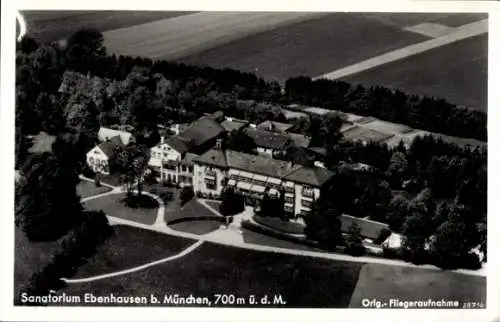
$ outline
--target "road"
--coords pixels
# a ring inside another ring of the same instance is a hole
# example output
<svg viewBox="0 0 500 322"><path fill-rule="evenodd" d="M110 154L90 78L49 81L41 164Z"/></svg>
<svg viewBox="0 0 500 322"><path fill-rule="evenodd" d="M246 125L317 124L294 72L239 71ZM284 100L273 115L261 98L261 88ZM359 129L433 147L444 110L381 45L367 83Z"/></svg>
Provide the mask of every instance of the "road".
<svg viewBox="0 0 500 322"><path fill-rule="evenodd" d="M465 39L483 34L488 32L488 19L484 19L479 21L464 25L460 27L456 28L456 30L446 35L398 49L389 52L334 71L316 77L313 79L318 79L322 78L334 80L358 73L392 62L399 60L436 48L455 42Z"/></svg>
<svg viewBox="0 0 500 322"><path fill-rule="evenodd" d="M416 267L415 265L403 261L383 258L370 257L366 256L357 257L336 253L328 253L304 250L292 249L261 245L245 242L241 236L241 227L236 227L239 229L219 229L203 236L191 233L174 230L167 225L164 220L164 214L165 204L160 198L152 193L142 192L154 198L159 204L157 216L155 223L151 225L144 224L125 219L115 217L111 216L107 216L111 224L120 224L148 230L179 237L200 241L208 242L247 249L251 250L286 254L300 256L307 256L334 260L365 263L372 263L410 267ZM82 202L89 200L107 196L111 194L123 193L124 188L107 185L114 188L112 191L82 199ZM453 272L467 275L486 276L486 269L484 268L476 271L460 269ZM423 265L418 268L437 270L441 270L440 268L430 265ZM235 218L231 226L238 222L244 217L248 215L247 211L240 215L242 218ZM219 213L214 209L206 205L202 200L198 200L200 204L208 208L209 211ZM130 268L129 271L133 272L134 268ZM139 270L143 265L135 269ZM91 180L83 177L83 179L93 181ZM73 280L69 279L66 281L70 282ZM120 271L116 274L121 274ZM161 262L161 260L155 262Z"/></svg>

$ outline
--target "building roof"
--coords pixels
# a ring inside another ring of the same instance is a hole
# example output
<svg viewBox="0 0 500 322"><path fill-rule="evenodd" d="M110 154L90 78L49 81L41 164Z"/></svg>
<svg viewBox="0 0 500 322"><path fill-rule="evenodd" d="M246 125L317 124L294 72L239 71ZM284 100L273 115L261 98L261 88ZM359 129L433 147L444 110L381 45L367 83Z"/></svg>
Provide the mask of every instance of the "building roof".
<svg viewBox="0 0 500 322"><path fill-rule="evenodd" d="M393 136L392 134L388 134L379 132L374 130L365 128L360 126L355 126L347 130L342 133L345 139L355 141L370 142L374 142L378 143L386 140Z"/></svg>
<svg viewBox="0 0 500 322"><path fill-rule="evenodd" d="M327 152L325 147L307 147L307 151L308 150L320 156L326 156Z"/></svg>
<svg viewBox="0 0 500 322"><path fill-rule="evenodd" d="M220 149L211 149L201 155L194 158L193 157L193 162L199 163L211 166L213 166L221 168L227 168L228 164L227 163L226 156L224 151Z"/></svg>
<svg viewBox="0 0 500 322"><path fill-rule="evenodd" d="M249 121L234 119L230 118L226 118L221 124L221 126L226 130L224 131L230 132L234 130L238 130L247 125L248 125Z"/></svg>
<svg viewBox="0 0 500 322"><path fill-rule="evenodd" d="M225 131L223 127L220 124L210 117L204 116L192 123L192 125L178 135L186 141L193 141L193 147L202 145L208 141L215 138L221 134Z"/></svg>
<svg viewBox="0 0 500 322"><path fill-rule="evenodd" d="M308 147L311 141L311 138L307 136L301 134L293 133L288 133L289 137L292 139L293 143L296 147Z"/></svg>
<svg viewBox="0 0 500 322"><path fill-rule="evenodd" d="M191 166L193 165L193 159L194 159L199 156L198 155L193 153L188 153L190 152L186 153L184 157L181 161L181 164Z"/></svg>
<svg viewBox="0 0 500 322"><path fill-rule="evenodd" d="M351 216L343 214L338 217L341 223L341 230L344 232L348 232L352 224L355 223L357 224L361 231L361 235L366 238L372 239L374 240L378 238L382 229L389 229L389 226L386 224L378 222L356 217Z"/></svg>
<svg viewBox="0 0 500 322"><path fill-rule="evenodd" d="M226 150L226 158L228 167L236 169L278 178L282 178L292 171L296 170L301 166L297 165L293 165L289 162L280 160L273 159L268 157L243 153L231 150Z"/></svg>
<svg viewBox="0 0 500 322"><path fill-rule="evenodd" d="M129 132L112 129L104 127L100 127L98 134L98 139L101 141L106 141L107 139L111 139L112 137L119 136L124 146L129 144L132 137L132 134Z"/></svg>
<svg viewBox="0 0 500 322"><path fill-rule="evenodd" d="M318 167L311 168L285 161L279 160L257 155L253 155L231 150L224 151L219 149L212 149L198 157L194 158L194 162L200 163L211 166L215 166L221 168L230 168L268 176L270 177L279 178L303 184L319 187L329 180L333 176L332 172L326 169Z"/></svg>
<svg viewBox="0 0 500 322"><path fill-rule="evenodd" d="M99 149L101 149L106 156L110 159L116 156L124 146L124 145L121 140L120 136L117 135L103 142L98 145Z"/></svg>
<svg viewBox="0 0 500 322"><path fill-rule="evenodd" d="M285 149L292 141L288 135L279 133L266 131L252 128L246 130L247 135L254 140L255 144L259 147L274 149Z"/></svg>
<svg viewBox="0 0 500 322"><path fill-rule="evenodd" d="M279 132L284 133L291 129L293 126L292 124L284 123L273 121L267 120L257 125L257 129L259 129L267 131Z"/></svg>
<svg viewBox="0 0 500 322"><path fill-rule="evenodd" d="M303 167L303 166L288 175L283 179L287 180L300 183L305 184L316 187L321 187L325 183L332 178L333 174L332 172L324 168L320 167Z"/></svg>
<svg viewBox="0 0 500 322"><path fill-rule="evenodd" d="M172 147L175 150L181 154L183 154L193 148L194 144L194 142L187 140L182 137L178 135L174 135L169 137L165 140L165 143Z"/></svg>
<svg viewBox="0 0 500 322"><path fill-rule="evenodd" d="M222 111L217 111L207 116L218 122L222 122L224 119L224 112Z"/></svg>

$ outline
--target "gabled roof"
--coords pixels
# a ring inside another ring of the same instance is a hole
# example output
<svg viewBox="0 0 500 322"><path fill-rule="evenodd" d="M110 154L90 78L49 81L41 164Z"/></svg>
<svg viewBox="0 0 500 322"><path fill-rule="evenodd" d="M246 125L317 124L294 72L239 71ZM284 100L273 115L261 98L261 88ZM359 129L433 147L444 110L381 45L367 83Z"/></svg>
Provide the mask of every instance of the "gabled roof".
<svg viewBox="0 0 500 322"><path fill-rule="evenodd" d="M112 137L119 136L119 137L124 145L128 145L129 144L132 137L132 134L129 132L117 130L112 129L104 127L100 127L98 134L98 139L101 141L105 141L112 138Z"/></svg>
<svg viewBox="0 0 500 322"><path fill-rule="evenodd" d="M220 124L210 117L204 116L192 123L192 125L178 135L187 142L191 141L194 147L202 145L208 141L215 138L223 133L224 133L224 128Z"/></svg>
<svg viewBox="0 0 500 322"><path fill-rule="evenodd" d="M274 149L284 149L288 147L288 145L292 143L291 139L288 135L280 133L267 131L251 128L246 129L246 134L254 140L255 144L259 147Z"/></svg>
<svg viewBox="0 0 500 322"><path fill-rule="evenodd" d="M105 155L110 159L114 157L123 149L124 145L121 140L119 136L114 136L108 140L103 142L98 145L99 149L102 150Z"/></svg>
<svg viewBox="0 0 500 322"><path fill-rule="evenodd" d="M287 175L284 179L287 180L316 187L321 187L325 183L332 178L333 174L332 172L324 168L320 167L312 167L314 168L306 167L301 167Z"/></svg>
<svg viewBox="0 0 500 322"><path fill-rule="evenodd" d="M257 125L257 129L259 129L267 131L279 132L284 133L286 132L294 126L291 124L267 120Z"/></svg>
<svg viewBox="0 0 500 322"><path fill-rule="evenodd" d="M249 172L280 178L291 172L296 170L302 166L298 165L293 165L289 162L258 155L253 155L230 150L226 150L226 158L228 167Z"/></svg>
<svg viewBox="0 0 500 322"><path fill-rule="evenodd" d="M366 238L370 238L370 239L374 240L378 238L382 229L389 229L389 226L386 224L365 219L351 216L343 214L338 217L341 223L341 231L347 233L349 229L353 223L357 224L361 231L361 235Z"/></svg>
<svg viewBox="0 0 500 322"><path fill-rule="evenodd" d="M300 134L292 133L288 133L289 137L292 139L293 143L296 147L308 147L311 141L311 138L307 136Z"/></svg>
<svg viewBox="0 0 500 322"><path fill-rule="evenodd" d="M213 166L221 168L227 168L228 164L227 163L226 156L224 151L220 149L211 149L201 155L194 158L193 157L193 162L200 163L206 165Z"/></svg>
<svg viewBox="0 0 500 322"><path fill-rule="evenodd" d="M194 142L186 140L178 135L174 135L169 137L165 140L165 143L181 154L185 153L194 147Z"/></svg>
<svg viewBox="0 0 500 322"><path fill-rule="evenodd" d="M247 125L248 125L249 122L247 121L234 119L230 119L226 118L221 124L221 126L226 130L224 131L230 132L234 130L237 130Z"/></svg>
<svg viewBox="0 0 500 322"><path fill-rule="evenodd" d="M181 164L190 166L193 165L193 160L198 157L198 155L193 153L188 153L190 152L186 153L184 157L182 158L181 163Z"/></svg>

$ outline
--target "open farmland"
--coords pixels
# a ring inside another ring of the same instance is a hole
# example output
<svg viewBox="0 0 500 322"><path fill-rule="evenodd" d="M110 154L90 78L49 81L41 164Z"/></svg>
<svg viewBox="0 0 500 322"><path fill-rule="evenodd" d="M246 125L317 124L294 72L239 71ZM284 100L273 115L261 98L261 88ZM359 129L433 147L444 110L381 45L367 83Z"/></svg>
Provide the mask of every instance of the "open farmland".
<svg viewBox="0 0 500 322"><path fill-rule="evenodd" d="M408 93L439 97L444 98L453 103L485 111L487 107L487 49L488 35L483 35L466 39L410 57L343 78L343 80L353 83L358 83L369 86L378 85L398 88Z"/></svg>
<svg viewBox="0 0 500 322"><path fill-rule="evenodd" d="M320 13L294 12L202 12L189 15L181 16L127 28L104 32L105 44L109 51L113 53L161 59L175 59L221 45L243 37L275 28L279 26L290 24L324 15Z"/></svg>
<svg viewBox="0 0 500 322"><path fill-rule="evenodd" d="M391 12L393 13L362 13L362 16L379 22L385 24L403 28L425 23L432 23L439 24L450 27L456 27L484 19L488 18L488 14L484 13L397 13Z"/></svg>
<svg viewBox="0 0 500 322"><path fill-rule="evenodd" d="M21 11L26 21L29 35L39 42L45 42L61 40L70 36L75 32L82 28L88 28L103 31L127 27L142 24L149 22L188 14L192 12L154 11Z"/></svg>
<svg viewBox="0 0 500 322"><path fill-rule="evenodd" d="M255 73L259 76L282 81L289 77L301 75L316 76L342 67L389 51L398 48L429 39L425 36L410 32L352 13L331 13L323 16L292 24L265 32L258 33L214 48L179 59L183 63L209 65L215 67L227 67Z"/></svg>
<svg viewBox="0 0 500 322"><path fill-rule="evenodd" d="M380 301L387 302L391 299L398 299L401 301L422 300L424 301L428 299L439 301L443 299L447 301L459 301L459 303L469 302L479 302L486 303L486 277L461 275L454 273L442 271L428 270L410 267L402 267L374 264L365 264L360 272L359 277L355 290L352 295L349 307L356 308L362 307L361 302L364 299L371 299L375 298Z"/></svg>

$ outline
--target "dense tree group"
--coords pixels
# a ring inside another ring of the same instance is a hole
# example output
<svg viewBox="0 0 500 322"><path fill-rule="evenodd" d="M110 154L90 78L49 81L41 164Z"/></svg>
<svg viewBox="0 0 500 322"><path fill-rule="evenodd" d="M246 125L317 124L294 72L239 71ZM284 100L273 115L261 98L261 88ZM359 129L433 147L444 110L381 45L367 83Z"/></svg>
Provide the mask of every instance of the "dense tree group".
<svg viewBox="0 0 500 322"><path fill-rule="evenodd" d="M362 115L371 116L392 122L405 124L415 128L456 136L473 138L486 141L487 137L486 124L487 118L484 112L458 107L442 99L410 95L398 90L393 90L379 86L367 88L360 85L354 86L342 81L332 81L324 79L314 80L308 77L296 77L286 81L286 101L295 102Z"/></svg>

